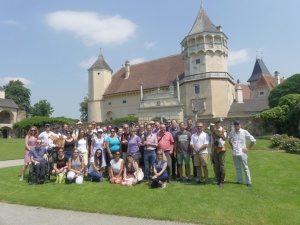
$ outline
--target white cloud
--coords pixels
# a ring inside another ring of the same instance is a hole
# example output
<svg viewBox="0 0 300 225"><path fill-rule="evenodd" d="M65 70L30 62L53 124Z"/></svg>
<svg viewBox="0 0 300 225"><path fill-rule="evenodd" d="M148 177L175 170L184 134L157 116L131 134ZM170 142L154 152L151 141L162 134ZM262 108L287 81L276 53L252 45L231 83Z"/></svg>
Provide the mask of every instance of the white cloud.
<svg viewBox="0 0 300 225"><path fill-rule="evenodd" d="M18 22L14 20L1 20L0 22L1 24L10 25L19 25L19 22Z"/></svg>
<svg viewBox="0 0 300 225"><path fill-rule="evenodd" d="M86 46L101 45L113 45L111 46L122 44L129 40L131 38L135 36L136 26L133 22L127 19L123 18L119 15L109 16L104 16L96 13L90 12L64 11L57 11L46 15L46 20L47 24L55 30L60 31L68 31L73 32L76 36L80 38Z"/></svg>
<svg viewBox="0 0 300 225"><path fill-rule="evenodd" d="M132 65L140 63L145 62L145 58L137 58L129 60L130 64Z"/></svg>
<svg viewBox="0 0 300 225"><path fill-rule="evenodd" d="M241 64L248 61L250 58L249 50L246 48L243 49L235 51L229 51L228 62L228 64L232 66L236 65Z"/></svg>
<svg viewBox="0 0 300 225"><path fill-rule="evenodd" d="M145 42L145 44L144 44L147 50L148 49L154 47L156 44L156 42Z"/></svg>
<svg viewBox="0 0 300 225"><path fill-rule="evenodd" d="M79 65L80 67L85 68L90 68L97 59L97 57L94 57L94 56L86 60L80 62Z"/></svg>
<svg viewBox="0 0 300 225"><path fill-rule="evenodd" d="M0 78L0 85L5 85L9 83L9 81L14 80L14 81L19 80L25 85L28 85L32 83L31 81L26 78L22 77L2 77L4 78Z"/></svg>

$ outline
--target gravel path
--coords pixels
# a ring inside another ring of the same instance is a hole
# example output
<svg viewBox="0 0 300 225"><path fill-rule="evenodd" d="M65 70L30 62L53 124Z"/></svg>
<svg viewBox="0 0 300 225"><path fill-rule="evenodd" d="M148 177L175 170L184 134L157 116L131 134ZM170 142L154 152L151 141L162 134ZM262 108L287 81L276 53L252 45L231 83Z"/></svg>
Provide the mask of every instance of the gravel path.
<svg viewBox="0 0 300 225"><path fill-rule="evenodd" d="M97 224L107 225L109 224L136 225L178 225L182 224L187 225L187 223L182 223L167 221L163 221L144 219L129 217L121 216L107 215L95 213L89 213L57 209L52 209L36 207L17 205L12 204L2 203L0 198L0 225L21 225L25 224L36 225L56 225L60 224L67 225L82 225L86 224L90 225ZM18 160L0 161L0 168L23 165L24 159Z"/></svg>

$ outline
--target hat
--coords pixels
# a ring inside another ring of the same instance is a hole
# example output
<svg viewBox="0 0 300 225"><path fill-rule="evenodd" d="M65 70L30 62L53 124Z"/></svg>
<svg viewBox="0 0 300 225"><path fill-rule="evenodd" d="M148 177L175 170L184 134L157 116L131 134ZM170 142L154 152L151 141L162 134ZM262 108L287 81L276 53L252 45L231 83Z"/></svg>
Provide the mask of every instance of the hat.
<svg viewBox="0 0 300 225"><path fill-rule="evenodd" d="M48 124L45 124L45 127L50 127L50 124L46 123Z"/></svg>
<svg viewBox="0 0 300 225"><path fill-rule="evenodd" d="M155 124L155 122L154 121L150 121L149 124Z"/></svg>
<svg viewBox="0 0 300 225"><path fill-rule="evenodd" d="M99 129L98 128L97 133L102 132L103 132L103 129Z"/></svg>
<svg viewBox="0 0 300 225"><path fill-rule="evenodd" d="M215 123L223 122L223 119L221 118L216 118L215 121Z"/></svg>
<svg viewBox="0 0 300 225"><path fill-rule="evenodd" d="M76 125L82 124L80 125L84 124L80 121L76 123L78 124Z"/></svg>
<svg viewBox="0 0 300 225"><path fill-rule="evenodd" d="M235 120L233 124L236 125L240 125L240 121L238 120L236 120L236 122Z"/></svg>

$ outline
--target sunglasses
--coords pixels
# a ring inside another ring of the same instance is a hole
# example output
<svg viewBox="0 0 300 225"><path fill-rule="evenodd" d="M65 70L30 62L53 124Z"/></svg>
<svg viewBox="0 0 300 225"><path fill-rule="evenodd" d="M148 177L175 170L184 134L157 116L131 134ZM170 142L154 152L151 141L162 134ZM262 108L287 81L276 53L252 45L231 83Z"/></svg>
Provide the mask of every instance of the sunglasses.
<svg viewBox="0 0 300 225"><path fill-rule="evenodd" d="M43 142L36 142L37 144L41 144Z"/></svg>
<svg viewBox="0 0 300 225"><path fill-rule="evenodd" d="M72 152L75 153L80 153L78 152Z"/></svg>
<svg viewBox="0 0 300 225"><path fill-rule="evenodd" d="M114 155L119 156L121 154L116 154Z"/></svg>
<svg viewBox="0 0 300 225"><path fill-rule="evenodd" d="M158 153L157 155L164 155L162 153Z"/></svg>

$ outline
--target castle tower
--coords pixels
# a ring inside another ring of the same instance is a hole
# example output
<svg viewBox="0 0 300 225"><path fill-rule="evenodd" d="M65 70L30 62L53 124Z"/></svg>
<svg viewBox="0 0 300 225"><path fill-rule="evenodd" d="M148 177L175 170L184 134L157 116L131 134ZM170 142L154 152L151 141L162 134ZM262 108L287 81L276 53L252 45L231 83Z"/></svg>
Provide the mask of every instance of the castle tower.
<svg viewBox="0 0 300 225"><path fill-rule="evenodd" d="M98 57L98 58L94 64L88 69L88 75L89 73L88 80L89 85L88 88L89 88L88 93L88 121L94 121L101 122L105 119L103 119L103 114L104 102L103 95L106 89L110 83L112 78L112 70L106 62L101 52L100 53Z"/></svg>
<svg viewBox="0 0 300 225"><path fill-rule="evenodd" d="M183 104L186 105L185 114L188 117L198 114L198 118L221 117L226 117L233 99L234 93L235 92L233 78L229 75L227 66L228 56L227 37L222 31L222 27L220 26L216 27L211 21L205 11L202 5L192 28L187 36L183 40L181 43L183 62L184 60L184 75L180 81L182 96L186 96L182 100Z"/></svg>
<svg viewBox="0 0 300 225"><path fill-rule="evenodd" d="M270 73L263 60L257 58L254 66L253 71L250 77L250 78L246 81L250 83L250 87L252 91L253 90L257 83L260 79L263 74L265 75L272 76Z"/></svg>

